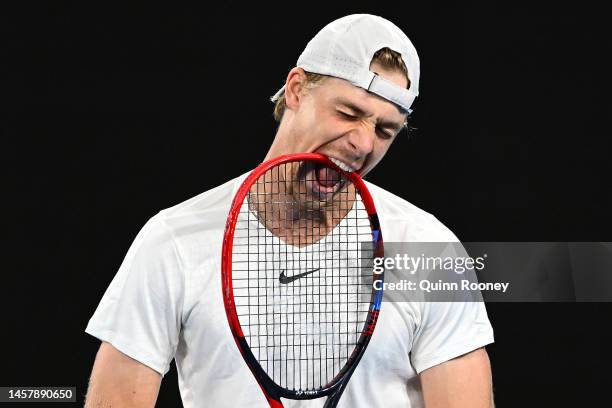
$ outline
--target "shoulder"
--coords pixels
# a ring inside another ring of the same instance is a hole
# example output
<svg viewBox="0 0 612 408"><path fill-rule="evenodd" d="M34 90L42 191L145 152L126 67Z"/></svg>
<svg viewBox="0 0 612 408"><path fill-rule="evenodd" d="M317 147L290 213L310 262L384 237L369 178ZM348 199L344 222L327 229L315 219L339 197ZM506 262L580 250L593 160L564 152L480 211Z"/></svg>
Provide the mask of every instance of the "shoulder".
<svg viewBox="0 0 612 408"><path fill-rule="evenodd" d="M175 244L180 258L189 266L201 262L202 258L215 253L221 244L227 216L234 196L242 182L248 174L244 174L225 183L169 208L162 210L149 221L145 229L161 231L166 231L166 237L171 239Z"/></svg>
<svg viewBox="0 0 612 408"><path fill-rule="evenodd" d="M418 207L404 199L384 189L369 182L365 182L373 198L382 227L384 232L385 240L392 241L449 242L455 242L459 241L455 234L432 214Z"/></svg>
<svg viewBox="0 0 612 408"><path fill-rule="evenodd" d="M165 219L169 220L194 214L213 213L224 210L228 211L235 193L242 182L246 178L247 174L243 174L225 183L197 195L185 201L164 210L161 213Z"/></svg>

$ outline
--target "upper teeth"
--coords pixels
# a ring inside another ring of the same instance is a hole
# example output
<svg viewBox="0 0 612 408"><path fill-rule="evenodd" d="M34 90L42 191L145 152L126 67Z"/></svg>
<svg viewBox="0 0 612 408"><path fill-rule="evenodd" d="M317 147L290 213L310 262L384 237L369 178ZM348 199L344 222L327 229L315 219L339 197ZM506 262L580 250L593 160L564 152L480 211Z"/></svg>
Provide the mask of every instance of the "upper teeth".
<svg viewBox="0 0 612 408"><path fill-rule="evenodd" d="M356 169L349 165L335 158L331 157L330 156L330 160L341 169L344 171L348 172L352 172L356 170Z"/></svg>

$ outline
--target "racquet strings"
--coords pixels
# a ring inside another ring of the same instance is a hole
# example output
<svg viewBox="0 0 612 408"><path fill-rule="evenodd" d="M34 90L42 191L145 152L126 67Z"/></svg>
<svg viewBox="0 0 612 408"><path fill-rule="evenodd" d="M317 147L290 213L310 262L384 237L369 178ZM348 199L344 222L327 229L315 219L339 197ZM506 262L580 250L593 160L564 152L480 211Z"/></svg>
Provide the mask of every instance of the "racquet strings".
<svg viewBox="0 0 612 408"><path fill-rule="evenodd" d="M246 340L254 356L268 376L277 384L285 389L297 391L319 390L331 384L345 366L361 336L372 299L371 249L359 244L373 240L369 219L358 192L349 180L334 170L321 168L319 164L304 161L281 164L265 172L251 188L242 205L235 228L232 262L232 284L237 315ZM312 184L316 182L325 185L335 184L339 191L332 194L313 194Z"/></svg>

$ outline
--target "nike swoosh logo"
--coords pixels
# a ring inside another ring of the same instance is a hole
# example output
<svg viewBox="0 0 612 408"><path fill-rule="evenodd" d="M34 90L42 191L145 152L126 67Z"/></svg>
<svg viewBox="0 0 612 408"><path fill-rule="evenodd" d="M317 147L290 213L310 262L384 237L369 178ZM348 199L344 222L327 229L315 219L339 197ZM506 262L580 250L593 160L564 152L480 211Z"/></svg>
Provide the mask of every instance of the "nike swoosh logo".
<svg viewBox="0 0 612 408"><path fill-rule="evenodd" d="M282 284L287 284L292 282L303 277L313 273L319 270L319 268L316 269L298 274L288 277L285 275L285 271L284 270L280 272L279 278L279 282Z"/></svg>

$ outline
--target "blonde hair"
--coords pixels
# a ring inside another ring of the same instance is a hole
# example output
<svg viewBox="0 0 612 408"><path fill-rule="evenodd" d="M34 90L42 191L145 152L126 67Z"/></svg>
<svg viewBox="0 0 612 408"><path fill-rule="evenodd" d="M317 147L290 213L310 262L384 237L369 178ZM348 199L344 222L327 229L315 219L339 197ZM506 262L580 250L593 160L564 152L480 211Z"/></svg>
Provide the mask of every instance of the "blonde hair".
<svg viewBox="0 0 612 408"><path fill-rule="evenodd" d="M388 69L401 71L405 76L408 82L408 88L410 85L410 81L408 77L408 73L407 68L401 57L401 54L386 47L377 51L374 55L371 63L375 62ZM280 123L282 119L286 105L284 91L277 100L274 107L273 114L275 120ZM306 72L306 86L311 87L319 85L326 76L324 75Z"/></svg>

